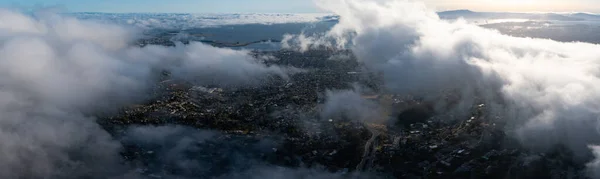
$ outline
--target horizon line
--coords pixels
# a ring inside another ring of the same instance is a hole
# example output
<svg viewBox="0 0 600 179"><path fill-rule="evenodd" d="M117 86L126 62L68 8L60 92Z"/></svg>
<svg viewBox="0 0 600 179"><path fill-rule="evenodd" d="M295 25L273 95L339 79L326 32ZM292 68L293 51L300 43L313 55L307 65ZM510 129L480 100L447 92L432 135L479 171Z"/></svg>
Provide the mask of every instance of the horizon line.
<svg viewBox="0 0 600 179"><path fill-rule="evenodd" d="M335 14L331 12L141 12L143 11L137 12L117 12L95 11L66 11L65 13L87 13L120 14ZM511 11L476 11L468 9L453 9L455 10L450 10L434 11L437 13L449 12L460 11L468 11L476 13L511 13L534 14L574 14L579 13L595 15L600 15L600 13L585 11L529 11L525 12Z"/></svg>

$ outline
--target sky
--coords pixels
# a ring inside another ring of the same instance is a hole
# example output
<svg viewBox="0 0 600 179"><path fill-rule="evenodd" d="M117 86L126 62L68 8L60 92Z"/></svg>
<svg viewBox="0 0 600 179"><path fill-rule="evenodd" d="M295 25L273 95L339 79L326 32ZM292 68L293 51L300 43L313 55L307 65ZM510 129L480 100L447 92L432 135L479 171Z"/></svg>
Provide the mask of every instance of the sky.
<svg viewBox="0 0 600 179"><path fill-rule="evenodd" d="M29 9L43 7L59 7L71 12L160 12L183 13L305 13L324 12L316 7L311 0L0 0L0 5L5 7ZM467 9L478 11L513 12L587 12L600 13L600 0L423 0L426 4L440 11L446 10Z"/></svg>

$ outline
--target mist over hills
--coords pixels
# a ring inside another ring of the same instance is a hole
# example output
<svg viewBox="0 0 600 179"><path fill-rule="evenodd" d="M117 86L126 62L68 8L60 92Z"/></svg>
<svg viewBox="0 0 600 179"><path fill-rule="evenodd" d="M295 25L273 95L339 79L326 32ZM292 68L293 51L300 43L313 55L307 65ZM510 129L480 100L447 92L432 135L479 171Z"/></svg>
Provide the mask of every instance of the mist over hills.
<svg viewBox="0 0 600 179"><path fill-rule="evenodd" d="M597 15L582 13L515 13L477 12L466 10L438 12L426 8L425 4L398 0L322 0L317 5L336 14L214 14L106 13L30 14L0 9L0 166L0 178L208 178L239 179L318 178L472 178L600 178L600 39Z"/></svg>
<svg viewBox="0 0 600 179"><path fill-rule="evenodd" d="M182 13L113 13L91 12L79 12L77 13L70 13L65 15L73 16L79 19L99 21L109 23L114 23L124 25L132 25L136 27L147 29L160 28L173 29L171 28L182 29L197 28L214 27L226 25L234 25L257 24L269 25L276 24L301 23L309 23L325 21L335 21L339 17L326 13L308 13L304 14L284 13L214 13L204 14Z"/></svg>
<svg viewBox="0 0 600 179"><path fill-rule="evenodd" d="M454 10L450 11L437 12L441 19L456 19L462 17L468 19L518 19L541 20L547 20L570 21L598 20L600 20L600 15L593 14L580 12L576 13L523 13L501 12L477 12L469 10Z"/></svg>
<svg viewBox="0 0 600 179"><path fill-rule="evenodd" d="M291 13L217 13L205 14L183 13L114 13L92 12L77 12L64 14L80 19L98 21L106 23L113 23L137 27L145 29L163 28L164 29L185 29L214 27L230 25L237 25L260 24L264 25L281 24L315 23L320 22L338 22L341 16L331 13L303 13L299 14ZM448 20L462 18L469 20L478 20L480 21L500 19L518 19L544 21L563 21L567 22L590 21L600 21L600 15L582 12L564 13L523 13L501 12L478 12L470 10L454 10L448 11L437 12L440 18Z"/></svg>

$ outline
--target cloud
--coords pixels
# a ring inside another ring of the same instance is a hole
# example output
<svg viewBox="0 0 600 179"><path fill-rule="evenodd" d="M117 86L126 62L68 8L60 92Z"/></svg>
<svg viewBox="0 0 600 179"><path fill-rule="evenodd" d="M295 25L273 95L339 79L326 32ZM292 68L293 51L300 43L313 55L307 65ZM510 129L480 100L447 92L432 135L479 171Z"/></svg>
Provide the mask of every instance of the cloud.
<svg viewBox="0 0 600 179"><path fill-rule="evenodd" d="M138 160L146 166L140 166L145 174L171 178L195 178L200 177L226 179L254 178L258 179L299 178L378 178L378 176L365 173L334 173L318 167L309 168L301 167L282 167L269 164L264 158L278 158L274 149L284 147L279 141L267 136L242 136L220 133L215 131L201 130L180 126L159 126L155 127L141 126L133 126L126 130L123 140L126 145L134 145L139 148L142 156Z"/></svg>
<svg viewBox="0 0 600 179"><path fill-rule="evenodd" d="M383 177L371 174L363 173L332 173L319 169L309 169L303 168L297 169L293 169L282 167L272 167L257 167L252 169L246 172L230 174L226 176L221 177L218 179L242 179L246 178L255 179L278 179L282 178L299 179L307 178L322 179L335 179L350 178L352 179L383 178Z"/></svg>
<svg viewBox="0 0 600 179"><path fill-rule="evenodd" d="M212 160L206 157L211 157L210 148L203 148L199 146L205 142L213 140L213 137L217 137L219 133L212 131L198 130L191 128L179 126L162 126L156 127L132 126L125 132L125 136L121 139L125 145L129 145L137 147L142 150L135 152L141 152L143 156L137 160L147 166L140 166L149 174L164 175L176 177L210 176L212 171ZM222 148L219 150L228 150L230 149Z"/></svg>
<svg viewBox="0 0 600 179"><path fill-rule="evenodd" d="M341 91L326 91L326 97L325 102L320 113L322 119L349 120L353 121L366 122L372 122L376 121L381 120L380 109L376 101L371 101L362 97L360 93L354 90L345 90Z"/></svg>
<svg viewBox="0 0 600 179"><path fill-rule="evenodd" d="M236 14L180 14L158 13L125 13L121 14L107 13L75 13L71 15L81 19L85 19L95 21L112 23L138 27L144 29L187 29L211 27L230 25L262 24L267 25L276 24L299 23L311 23L326 20L331 20L330 14L318 13L306 14L272 13L258 13Z"/></svg>
<svg viewBox="0 0 600 179"><path fill-rule="evenodd" d="M146 92L157 82L160 70L171 70L175 77L199 85L211 84L218 85L248 85L270 75L286 76L287 70L274 66L266 66L254 61L246 51L239 51L217 48L197 43L172 47L149 46L142 48L132 45L136 38L137 31L116 25L104 24L49 14L38 17L33 17L9 10L0 10L0 137L2 141L0 148L0 178L100 178L117 177L130 173L130 168L124 164L119 153L123 146L96 123L94 114L112 112L123 106L144 100Z"/></svg>
<svg viewBox="0 0 600 179"><path fill-rule="evenodd" d="M397 93L411 94L437 100L449 93L458 93L461 97L458 109L468 114L468 108L478 100L482 100L490 105L490 116L495 116L508 123L507 130L508 134L519 139L524 146L540 151L548 150L557 145L565 145L575 152L578 159L586 161L590 153L586 146L600 142L598 117L600 106L600 70L600 45L574 42L566 43L543 39L523 38L512 37L459 20L455 21L440 20L436 13L418 2L396 0L378 1L356 0L321 0L316 2L322 8L340 15L340 22L319 40L299 43L304 47L311 43L343 48L348 47L354 52L357 58L372 69L384 72L386 87ZM300 36L300 41L305 41L310 38Z"/></svg>
<svg viewBox="0 0 600 179"><path fill-rule="evenodd" d="M174 77L178 79L205 85L209 84L214 85L230 86L235 85L247 85L260 84L269 74L286 78L288 74L297 72L299 71L295 69L277 66L267 66L263 64L258 60L249 55L250 52L245 50L236 50L221 48L217 48L197 42L193 42L188 45L179 44L174 47L150 46L137 53L144 53L144 56L155 57L162 59L168 59L164 63L168 63L165 67L166 70L172 71Z"/></svg>
<svg viewBox="0 0 600 179"><path fill-rule="evenodd" d="M588 171L587 171L589 176L591 176L595 178L600 178L600 146L592 145L588 147L593 153L593 154L596 158L592 161L587 164Z"/></svg>

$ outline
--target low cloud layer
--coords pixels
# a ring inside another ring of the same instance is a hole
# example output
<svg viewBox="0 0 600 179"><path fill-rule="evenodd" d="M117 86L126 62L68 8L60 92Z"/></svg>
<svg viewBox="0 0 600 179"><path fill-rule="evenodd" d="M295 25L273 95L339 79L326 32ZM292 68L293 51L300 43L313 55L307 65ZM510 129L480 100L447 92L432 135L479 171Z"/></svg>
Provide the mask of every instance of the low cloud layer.
<svg viewBox="0 0 600 179"><path fill-rule="evenodd" d="M229 14L189 14L149 13L118 14L108 13L75 13L70 15L72 15L81 19L113 23L137 27L147 29L187 29L211 27L230 25L261 24L271 25L272 24L299 23L311 23L326 20L333 20L337 19L329 14L320 13L306 14L267 13Z"/></svg>
<svg viewBox="0 0 600 179"><path fill-rule="evenodd" d="M123 146L95 123L94 114L114 110L125 105L143 100L147 91L156 83L162 70L170 70L174 77L182 80L197 79L189 82L200 85L251 85L259 79L271 75L285 76L286 71L278 67L267 67L255 61L247 52L216 48L198 43L173 47L148 46L143 48L131 45L136 38L135 31L120 26L86 21L50 14L34 17L8 10L0 10L0 137L2 141L0 148L0 178L99 178L118 177L128 173L130 169L124 165L119 152Z"/></svg>
<svg viewBox="0 0 600 179"><path fill-rule="evenodd" d="M352 90L346 90L342 91L326 91L326 98L320 113L322 119L343 120L355 121L364 122L370 122L381 121L382 118L380 109L376 101L372 101L368 99L363 98L359 92Z"/></svg>
<svg viewBox="0 0 600 179"><path fill-rule="evenodd" d="M272 165L265 161L264 158L277 158L276 149L284 147L278 140L263 136L243 136L219 133L215 131L201 130L180 126L162 126L158 127L138 126L132 126L125 133L123 140L125 145L134 145L139 148L142 153L138 160L146 165L139 167L140 172L146 175L168 178L192 178L241 179L247 178L254 179L276 179L285 178L298 179L307 178L330 179L353 178L357 179L364 178L379 178L379 176L365 173L333 173L318 167L307 168L302 166L293 168Z"/></svg>
<svg viewBox="0 0 600 179"><path fill-rule="evenodd" d="M129 53L139 59L156 59L153 63L158 67L171 72L175 79L202 85L233 86L239 86L258 85L263 82L270 74L284 78L288 78L288 74L299 72L299 70L291 68L276 66L267 66L263 64L258 60L249 55L250 52L245 50L234 50L221 48L217 48L197 42L193 42L188 45L178 44L174 47L154 46L147 46L144 48L131 50Z"/></svg>
<svg viewBox="0 0 600 179"><path fill-rule="evenodd" d="M340 48L350 47L357 58L372 69L384 72L387 89L399 93L410 94L435 99L448 93L460 94L460 103L457 107L465 113L469 112L467 107L472 106L477 100L487 102L492 115L508 123L507 130L508 134L519 139L524 146L542 152L558 145L564 145L571 149L581 161L589 161L591 154L587 146L600 144L600 137L598 132L600 107L600 63L600 45L574 42L570 43L557 42L552 40L512 37L468 23L462 20L450 21L441 20L436 13L418 2L397 0L374 1L360 0L321 0L316 2L322 8L340 15L340 23L320 38L300 36L286 38L289 47L305 50L315 46L324 46ZM592 170L600 170L595 163L591 163Z"/></svg>

